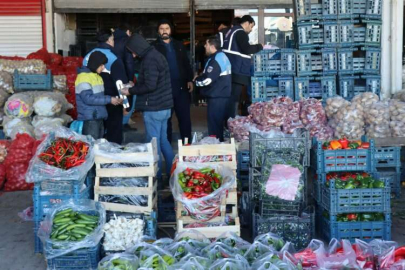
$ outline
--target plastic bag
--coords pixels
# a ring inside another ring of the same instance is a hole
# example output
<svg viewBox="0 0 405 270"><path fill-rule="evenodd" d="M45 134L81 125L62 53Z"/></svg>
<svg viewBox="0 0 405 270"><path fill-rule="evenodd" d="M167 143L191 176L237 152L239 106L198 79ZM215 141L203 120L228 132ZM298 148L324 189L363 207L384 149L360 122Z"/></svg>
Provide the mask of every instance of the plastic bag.
<svg viewBox="0 0 405 270"><path fill-rule="evenodd" d="M0 59L0 70L13 74L16 69L17 69L19 73L28 74L45 74L46 72L46 66L44 62L40 60L12 60Z"/></svg>
<svg viewBox="0 0 405 270"><path fill-rule="evenodd" d="M227 258L234 258L237 254L238 256L238 251L235 249L226 245L223 243L214 242L202 250L201 253L206 257L212 261L214 261L218 259Z"/></svg>
<svg viewBox="0 0 405 270"><path fill-rule="evenodd" d="M82 248L90 248L98 245L103 235L103 230L106 220L106 211L101 203L90 200L74 200L73 199L62 202L51 209L49 213L47 214L38 231L38 236L41 240L43 244L45 257L49 260L69 253ZM50 239L50 237L52 230L54 216L59 212L66 209L72 209L78 212L95 214L99 216L99 220L96 228L81 241L59 241Z"/></svg>
<svg viewBox="0 0 405 270"><path fill-rule="evenodd" d="M153 264L153 261L157 261L161 264L163 262L166 267L175 263L175 260L173 256L168 252L156 246L147 243L141 242L130 248L126 251L126 253L133 254L137 256L139 258L141 267L151 267L149 266ZM159 257L154 257L157 256Z"/></svg>
<svg viewBox="0 0 405 270"><path fill-rule="evenodd" d="M378 125L387 124L390 120L390 106L389 102L384 102L380 101L382 102L376 102L369 106L365 108L364 113L364 115L365 123L369 125Z"/></svg>
<svg viewBox="0 0 405 270"><path fill-rule="evenodd" d="M333 121L330 121L330 124L335 131L334 135L338 138L344 137L350 139L357 139L361 138L361 136L365 134L364 128L365 124L364 119L364 111L362 105L357 103L353 103L345 107L340 108L335 116L334 115Z"/></svg>
<svg viewBox="0 0 405 270"><path fill-rule="evenodd" d="M192 254L188 254L180 260L180 263L184 263L189 262L187 263L192 263L192 265L197 265L197 264L203 267L205 268L203 269L208 269L209 267L212 263L209 259L204 257L198 256ZM175 270L174 265L170 268L174 270ZM183 267L184 267L187 265L185 264ZM191 264L186 264L189 265Z"/></svg>
<svg viewBox="0 0 405 270"><path fill-rule="evenodd" d="M287 113L287 109L285 104L281 104L272 102L259 102L251 105L248 109L249 114L252 116L253 122L261 126L263 131L265 131L272 127L280 127L283 125L285 117Z"/></svg>
<svg viewBox="0 0 405 270"><path fill-rule="evenodd" d="M5 93L13 94L14 92L14 91L13 84L14 86L13 78L12 74L9 73L4 71L0 71L0 90L7 92Z"/></svg>
<svg viewBox="0 0 405 270"><path fill-rule="evenodd" d="M165 250L166 248L167 247L171 245L174 241L173 239L169 238L161 238L157 240L152 244L159 247Z"/></svg>
<svg viewBox="0 0 405 270"><path fill-rule="evenodd" d="M31 136L32 137L34 137L34 128L30 123L24 122L20 122L14 126L8 136L9 137L12 139L15 139L17 134L27 134Z"/></svg>
<svg viewBox="0 0 405 270"><path fill-rule="evenodd" d="M376 125L371 125L366 127L366 136L370 138L382 138L391 137L392 133L391 132L391 128L388 121L387 123Z"/></svg>
<svg viewBox="0 0 405 270"><path fill-rule="evenodd" d="M232 248L240 248L246 246L250 246L250 243L244 240L233 232L227 231L216 238L215 242L222 243Z"/></svg>
<svg viewBox="0 0 405 270"><path fill-rule="evenodd" d="M355 242L352 246L356 254L356 260L358 265L363 269L371 270L375 269L374 256L373 250L372 246L362 240L356 239Z"/></svg>
<svg viewBox="0 0 405 270"><path fill-rule="evenodd" d="M65 75L54 75L53 78L53 89L59 92L64 94L68 93L67 84L67 79Z"/></svg>
<svg viewBox="0 0 405 270"><path fill-rule="evenodd" d="M11 96L7 101L4 107L4 111L7 116L21 118L30 117L33 112L33 99L31 95L24 93L19 93Z"/></svg>
<svg viewBox="0 0 405 270"><path fill-rule="evenodd" d="M279 251L282 249L285 244L283 239L280 237L270 232L265 234L259 235L254 239L254 242L259 242L265 245L273 248L274 250Z"/></svg>
<svg viewBox="0 0 405 270"><path fill-rule="evenodd" d="M40 116L45 116L50 117L62 114L74 107L69 103L68 103L64 95L60 93L55 92L53 93L43 93L36 96L33 105L35 113Z"/></svg>
<svg viewBox="0 0 405 270"><path fill-rule="evenodd" d="M84 136L76 133L65 127L60 127L50 134L49 134L39 146L33 158L31 159L29 169L26 176L26 180L28 183L39 182L50 179L57 180L75 180L84 178L92 167L94 163L94 153L93 148L94 140L89 136ZM61 169L47 164L39 159L39 155L45 151L56 138L68 138L71 140L85 142L89 147L85 162L79 166L73 167L67 170Z"/></svg>
<svg viewBox="0 0 405 270"><path fill-rule="evenodd" d="M17 118L12 118L5 116L3 120L4 134L5 132L6 137L10 137L13 130L14 129L19 126L28 124L30 123L30 119L28 118L21 118L23 119Z"/></svg>
<svg viewBox="0 0 405 270"><path fill-rule="evenodd" d="M300 118L304 126L308 129L309 127L318 126L325 126L327 121L326 114L321 101L319 100L314 99L310 98L311 99L305 99L300 101L301 107Z"/></svg>
<svg viewBox="0 0 405 270"><path fill-rule="evenodd" d="M358 268L355 251L354 251L350 242L346 240L339 241L333 238L329 244L328 251L322 246L318 249L314 251L317 256L318 267L326 269L338 269L346 267L351 268L349 267Z"/></svg>
<svg viewBox="0 0 405 270"><path fill-rule="evenodd" d="M355 96L352 100L351 102L354 104L358 104L362 106L363 108L371 106L374 103L379 101L379 96L371 92L366 92Z"/></svg>
<svg viewBox="0 0 405 270"><path fill-rule="evenodd" d="M321 248L321 249L325 250L324 244L323 242L319 240L313 239L308 246L308 247L303 250L299 252L294 252L294 258L299 261L301 265L305 268L307 267L310 268L314 268L318 267L316 251Z"/></svg>
<svg viewBox="0 0 405 270"><path fill-rule="evenodd" d="M103 258L99 263L98 266L98 270L114 270L121 269L130 270L134 270L138 269L139 265L139 260L136 256L124 253L118 253L116 254L112 254Z"/></svg>
<svg viewBox="0 0 405 270"><path fill-rule="evenodd" d="M350 103L350 102L339 96L335 96L337 97L332 97L327 99L326 102L325 110L326 114L329 119L334 118L334 115L338 112L341 107L345 107L351 104Z"/></svg>
<svg viewBox="0 0 405 270"><path fill-rule="evenodd" d="M271 196L279 198L283 200L294 201L297 195L301 173L298 169L287 165L277 164L272 166L271 172L266 185L266 193Z"/></svg>
<svg viewBox="0 0 405 270"><path fill-rule="evenodd" d="M257 259L267 253L275 251L276 250L274 250L268 246L261 244L263 243L258 242L254 242L246 252L245 251L244 257L249 263L250 264L251 264Z"/></svg>
<svg viewBox="0 0 405 270"><path fill-rule="evenodd" d="M150 162L157 162L159 158L157 154L157 149L152 149L154 155L140 155L136 153L146 153L150 150L148 144L130 143L124 146L114 143L109 142L104 139L100 139L95 142L94 152L96 156L100 156L104 157L125 163ZM128 154L126 155L111 155L113 154Z"/></svg>
<svg viewBox="0 0 405 270"><path fill-rule="evenodd" d="M3 107L5 103L8 99L10 96L10 94L4 90L0 88L0 107Z"/></svg>
<svg viewBox="0 0 405 270"><path fill-rule="evenodd" d="M249 264L246 260L246 259L239 255L238 255L234 258L227 258L218 260L213 263L209 269L210 270L225 270L229 269L236 270L242 270L249 269Z"/></svg>
<svg viewBox="0 0 405 270"><path fill-rule="evenodd" d="M301 103L297 102L292 102L286 106L288 111L284 120L283 128L283 132L288 134L292 134L296 129L300 129L305 127L300 119Z"/></svg>
<svg viewBox="0 0 405 270"><path fill-rule="evenodd" d="M326 125L316 126L309 127L310 137L314 137L318 139L318 140L325 141L332 139L334 135L334 132L332 128L327 124Z"/></svg>
<svg viewBox="0 0 405 270"><path fill-rule="evenodd" d="M35 207L31 206L22 211L18 213L18 216L24 221L33 221L34 212L34 208Z"/></svg>
<svg viewBox="0 0 405 270"><path fill-rule="evenodd" d="M175 242L169 246L164 250L166 250L172 254L177 261L179 261L184 257L189 254L198 255L200 255L199 250L196 249L189 245L190 244L186 241L181 241L179 242Z"/></svg>
<svg viewBox="0 0 405 270"><path fill-rule="evenodd" d="M249 140L249 125L253 124L251 117L239 116L234 117L236 118L229 118L227 122L228 124L228 128L231 134L234 136L235 140L240 141ZM250 124L248 125L245 124Z"/></svg>
<svg viewBox="0 0 405 270"><path fill-rule="evenodd" d="M220 213L220 207L222 198L227 195L227 191L235 184L235 177L232 171L227 167L219 165L213 165L189 163L183 162L185 163L179 163L170 180L170 186L174 197L177 201L181 202L190 214L192 218L202 220L209 220L219 215ZM220 187L208 195L197 199L187 199L179 183L178 175L188 168L197 169L202 169L207 167L212 168L219 174L222 176L222 182Z"/></svg>

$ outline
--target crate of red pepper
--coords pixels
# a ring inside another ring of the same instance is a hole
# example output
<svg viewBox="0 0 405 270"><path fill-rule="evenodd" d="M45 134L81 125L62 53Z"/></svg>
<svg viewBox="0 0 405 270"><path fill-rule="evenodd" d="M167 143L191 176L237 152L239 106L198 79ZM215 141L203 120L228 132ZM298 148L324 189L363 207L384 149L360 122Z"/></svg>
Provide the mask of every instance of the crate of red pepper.
<svg viewBox="0 0 405 270"><path fill-rule="evenodd" d="M216 217L224 214L225 199L228 191L232 188L236 181L234 173L230 168L219 165L212 165L208 166L204 164L186 163L179 163L170 180L170 186L175 200L182 203L185 209L191 218L201 221L208 221ZM176 215L178 219L184 216L179 206Z"/></svg>
<svg viewBox="0 0 405 270"><path fill-rule="evenodd" d="M39 146L33 158L31 159L28 171L27 170L26 181L30 183L35 182L40 182L48 180L75 181L83 179L94 164L94 153L93 148L94 140L89 136L84 136L76 133L64 127L60 127L52 133L48 135L45 139Z"/></svg>
<svg viewBox="0 0 405 270"><path fill-rule="evenodd" d="M359 141L350 141L346 139L341 139L339 140L334 140L325 142L315 141L314 146L315 154L312 159L312 167L316 168L318 174L323 173L331 172L354 171L375 171L375 152L374 141L370 140L369 142Z"/></svg>
<svg viewBox="0 0 405 270"><path fill-rule="evenodd" d="M321 228L323 236L328 240L334 238L339 239L345 239L354 242L356 238L368 242L374 239L391 240L391 215L382 213L350 213L331 215L327 211L323 211L321 219Z"/></svg>
<svg viewBox="0 0 405 270"><path fill-rule="evenodd" d="M388 180L382 181L378 179L378 174L358 173L344 173L340 174L330 173L325 175L326 178L324 183L322 183L322 190L321 205L333 215L340 213L365 212L378 212L391 213L391 208L390 202L391 200L391 193L390 184Z"/></svg>

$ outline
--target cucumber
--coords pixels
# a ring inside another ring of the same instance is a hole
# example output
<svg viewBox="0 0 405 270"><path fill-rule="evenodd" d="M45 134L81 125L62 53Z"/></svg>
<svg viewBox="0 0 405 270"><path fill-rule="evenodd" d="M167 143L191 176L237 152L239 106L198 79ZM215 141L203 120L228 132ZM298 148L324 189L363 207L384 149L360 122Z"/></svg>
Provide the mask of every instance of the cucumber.
<svg viewBox="0 0 405 270"><path fill-rule="evenodd" d="M83 228L84 228L87 226L84 224L74 224L67 226L66 230L67 229L69 231L77 227L80 228L78 227Z"/></svg>
<svg viewBox="0 0 405 270"><path fill-rule="evenodd" d="M61 218L59 219L54 219L53 223L58 224L62 223L66 223L72 220L70 219L72 218Z"/></svg>
<svg viewBox="0 0 405 270"><path fill-rule="evenodd" d="M87 220L79 219L74 222L77 224L95 224L98 222L92 221Z"/></svg>
<svg viewBox="0 0 405 270"><path fill-rule="evenodd" d="M79 218L85 220L96 222L98 222L98 219L100 219L96 216L92 216L84 214L79 214Z"/></svg>
<svg viewBox="0 0 405 270"><path fill-rule="evenodd" d="M79 234L85 236L86 236L90 233L88 232L82 228L76 228L72 230L73 234Z"/></svg>
<svg viewBox="0 0 405 270"><path fill-rule="evenodd" d="M65 234L61 234L63 235L60 235L56 238L59 240L65 240L69 238L69 236Z"/></svg>

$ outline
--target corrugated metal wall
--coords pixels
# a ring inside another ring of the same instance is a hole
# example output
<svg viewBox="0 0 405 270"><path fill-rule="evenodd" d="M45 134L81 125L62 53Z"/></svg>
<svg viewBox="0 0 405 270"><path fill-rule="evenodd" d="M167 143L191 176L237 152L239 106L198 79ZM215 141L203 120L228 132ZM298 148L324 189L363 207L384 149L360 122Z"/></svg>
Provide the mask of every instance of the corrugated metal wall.
<svg viewBox="0 0 405 270"><path fill-rule="evenodd" d="M113 13L117 12L124 13L183 13L189 11L189 0L117 0L119 1L104 0L54 0L55 12L62 13Z"/></svg>
<svg viewBox="0 0 405 270"><path fill-rule="evenodd" d="M13 55L25 56L32 52L36 51L43 47L42 29L41 4L41 0L0 0L0 55L15 56Z"/></svg>

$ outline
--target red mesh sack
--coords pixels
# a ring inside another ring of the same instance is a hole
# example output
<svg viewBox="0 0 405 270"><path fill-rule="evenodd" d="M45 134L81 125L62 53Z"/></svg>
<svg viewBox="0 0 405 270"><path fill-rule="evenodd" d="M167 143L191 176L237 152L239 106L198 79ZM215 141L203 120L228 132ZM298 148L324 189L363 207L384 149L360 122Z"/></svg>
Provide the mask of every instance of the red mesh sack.
<svg viewBox="0 0 405 270"><path fill-rule="evenodd" d="M25 175L27 171L29 166L29 162L25 162L27 163L19 163L11 164L6 167L6 176L7 180L5 184L4 189L6 191L31 190L32 190L35 184L31 183L27 183L25 180Z"/></svg>
<svg viewBox="0 0 405 270"><path fill-rule="evenodd" d="M63 57L60 55L55 53L51 53L49 54L50 56L51 64L60 65L61 65L62 61L63 61Z"/></svg>
<svg viewBox="0 0 405 270"><path fill-rule="evenodd" d="M51 62L51 57L47 50L44 47L36 52L32 53L27 56L27 59L37 59L41 60L46 64L50 64Z"/></svg>

